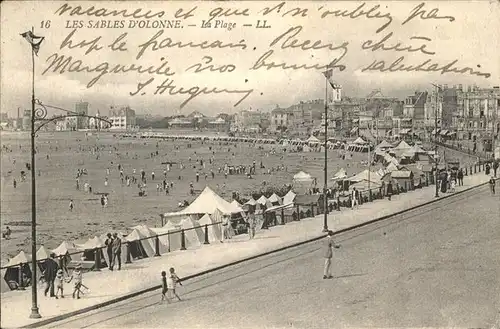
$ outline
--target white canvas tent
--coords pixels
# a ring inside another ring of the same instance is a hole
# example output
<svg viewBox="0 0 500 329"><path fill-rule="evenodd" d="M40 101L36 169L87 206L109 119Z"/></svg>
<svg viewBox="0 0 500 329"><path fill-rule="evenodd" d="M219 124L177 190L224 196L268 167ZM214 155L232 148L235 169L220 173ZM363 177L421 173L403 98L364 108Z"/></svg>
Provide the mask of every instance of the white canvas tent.
<svg viewBox="0 0 500 329"><path fill-rule="evenodd" d="M334 176L332 179L333 180L342 180L346 178L347 178L347 173L345 169L343 168L341 168Z"/></svg>
<svg viewBox="0 0 500 329"><path fill-rule="evenodd" d="M63 241L58 247L52 250L52 252L54 252L56 256L56 257L68 254L69 253L73 253L79 250L79 249L75 243L66 241Z"/></svg>
<svg viewBox="0 0 500 329"><path fill-rule="evenodd" d="M162 244L166 246L171 251L180 250L181 246L181 231L182 227L180 223L176 223L169 221L161 228L153 228L153 230L159 234L159 239ZM170 233L167 235L160 235L160 234Z"/></svg>
<svg viewBox="0 0 500 329"><path fill-rule="evenodd" d="M273 204L277 203L281 205L282 203L282 201L280 197L275 193L273 193L268 199L268 201L272 203Z"/></svg>
<svg viewBox="0 0 500 329"><path fill-rule="evenodd" d="M307 143L312 144L319 144L320 142L320 140L314 136L312 134L306 141Z"/></svg>
<svg viewBox="0 0 500 329"><path fill-rule="evenodd" d="M353 144L363 145L367 143L367 142L360 137L356 138L352 143Z"/></svg>
<svg viewBox="0 0 500 329"><path fill-rule="evenodd" d="M188 206L184 209L178 212L172 213L167 213L164 215L165 217L186 215L201 214L214 214L217 209L221 211L224 215L229 215L233 213L243 212L243 209L237 209L228 202L218 195L212 190L207 186L197 198Z"/></svg>
<svg viewBox="0 0 500 329"><path fill-rule="evenodd" d="M313 180L312 176L311 175L304 172L305 171L301 171L299 172L293 176L293 180L299 182L308 182Z"/></svg>
<svg viewBox="0 0 500 329"><path fill-rule="evenodd" d="M266 197L263 194L256 202L260 204L260 205L264 205L264 206L266 205L268 201Z"/></svg>
<svg viewBox="0 0 500 329"><path fill-rule="evenodd" d="M139 230L135 229L125 237L126 242L130 242L132 257L136 258L153 257L155 252L151 245L144 240L145 237Z"/></svg>
<svg viewBox="0 0 500 329"><path fill-rule="evenodd" d="M211 225L214 223L216 223L216 221L212 219L211 215L206 214L198 221L201 226L203 226L207 225L209 243L211 244L216 243L220 243L222 240L222 233L221 224Z"/></svg>
<svg viewBox="0 0 500 329"><path fill-rule="evenodd" d="M181 222L181 226L184 230L185 242L185 248L194 247L199 247L204 241L204 234L203 230L198 222L194 220L190 217L185 217Z"/></svg>
<svg viewBox="0 0 500 329"><path fill-rule="evenodd" d="M347 180L351 182L356 183L369 180L372 182L379 182L381 178L378 174L377 172L370 172L370 177L368 180L368 173L369 173L368 169L367 169L363 171L354 176L347 179Z"/></svg>
<svg viewBox="0 0 500 329"><path fill-rule="evenodd" d="M50 257L50 253L52 253L43 245L41 245L36 254L36 257L37 261L44 260L48 259Z"/></svg>
<svg viewBox="0 0 500 329"><path fill-rule="evenodd" d="M245 205L249 205L254 206L257 204L256 200L255 200L252 198L250 198L245 204Z"/></svg>
<svg viewBox="0 0 500 329"><path fill-rule="evenodd" d="M20 253L8 261L7 267L15 266L17 265L30 263L32 258L30 254L27 254L23 251L20 252Z"/></svg>
<svg viewBox="0 0 500 329"><path fill-rule="evenodd" d="M392 145L388 142L385 140L384 140L376 146L376 149L380 150L389 149L387 148L392 148Z"/></svg>
<svg viewBox="0 0 500 329"><path fill-rule="evenodd" d="M291 190L287 192L287 193L283 198L283 204L293 204L294 200L296 196L296 194Z"/></svg>
<svg viewBox="0 0 500 329"><path fill-rule="evenodd" d="M403 139L395 148L394 146L394 150L398 150L409 149L411 148L411 146L407 144Z"/></svg>
<svg viewBox="0 0 500 329"><path fill-rule="evenodd" d="M131 228L132 229L137 229L141 234L150 239L146 239L145 242L149 244L154 251L155 249L155 243L156 245L155 238L157 234L157 233L150 228L146 225L138 225ZM162 252L162 251L161 240L160 243L160 252Z"/></svg>

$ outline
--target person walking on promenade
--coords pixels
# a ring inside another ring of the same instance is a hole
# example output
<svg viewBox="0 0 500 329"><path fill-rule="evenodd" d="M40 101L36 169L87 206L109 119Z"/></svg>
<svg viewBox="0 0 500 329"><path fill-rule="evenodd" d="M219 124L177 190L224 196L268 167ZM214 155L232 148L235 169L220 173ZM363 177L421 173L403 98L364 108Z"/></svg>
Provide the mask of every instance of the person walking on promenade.
<svg viewBox="0 0 500 329"><path fill-rule="evenodd" d="M355 189L357 188L353 188L353 190L351 194L351 208L354 209L355 205L359 205L358 196L359 198L359 192Z"/></svg>
<svg viewBox="0 0 500 329"><path fill-rule="evenodd" d="M490 190L492 195L496 194L495 193L495 188L496 182L494 176L491 176L490 180L489 181Z"/></svg>
<svg viewBox="0 0 500 329"><path fill-rule="evenodd" d="M50 258L46 260L45 267L44 276L46 283L47 284L44 293L45 297L49 291L50 289L50 297L55 297L54 286L54 282L56 278L58 269L58 263L54 260L55 256L55 253L51 253Z"/></svg>
<svg viewBox="0 0 500 329"><path fill-rule="evenodd" d="M107 238L105 241L106 249L108 257L109 262L108 267L111 271L112 269L113 251L112 247L113 239L111 233L107 233Z"/></svg>
<svg viewBox="0 0 500 329"><path fill-rule="evenodd" d="M14 190L17 186L17 182L15 178L13 180L13 184Z"/></svg>
<svg viewBox="0 0 500 329"><path fill-rule="evenodd" d="M111 269L112 271L116 260L118 261L118 270L121 270L121 245L122 243L120 238L119 238L117 233L114 233L113 238L112 247L112 251L113 255L111 265Z"/></svg>
<svg viewBox="0 0 500 329"><path fill-rule="evenodd" d="M387 196L389 201L391 201L391 199L393 192L393 188L392 181L389 181L387 185L386 194Z"/></svg>
<svg viewBox="0 0 500 329"><path fill-rule="evenodd" d="M182 282L181 284L180 279L175 272L175 270L172 266L169 271L170 273L169 277L167 279L167 287L169 295L167 298L167 300L169 303L171 298L175 297L180 301L182 300L181 299L176 292L175 288L176 288L177 283L182 286Z"/></svg>
<svg viewBox="0 0 500 329"><path fill-rule="evenodd" d="M459 186L463 186L463 180L464 176L463 169L460 169L457 174L458 184Z"/></svg>
<svg viewBox="0 0 500 329"><path fill-rule="evenodd" d="M333 253L332 248L336 248L336 249L340 248L340 245L336 245L333 240L333 238L334 232L330 230L329 229L327 238L325 242L324 251L324 256L325 260L324 267L323 279L332 279L333 277L331 274L331 260L333 256Z"/></svg>
<svg viewBox="0 0 500 329"><path fill-rule="evenodd" d="M493 166L494 176L496 179L497 175L497 171L500 165L500 163L499 165L500 160L495 160L497 161L494 161Z"/></svg>
<svg viewBox="0 0 500 329"><path fill-rule="evenodd" d="M74 204L72 199L71 198L69 205L69 211L72 212L74 207Z"/></svg>
<svg viewBox="0 0 500 329"><path fill-rule="evenodd" d="M168 290L167 283L167 281L166 272L164 271L161 272L161 277L162 291L161 302L162 302L167 298L166 294Z"/></svg>

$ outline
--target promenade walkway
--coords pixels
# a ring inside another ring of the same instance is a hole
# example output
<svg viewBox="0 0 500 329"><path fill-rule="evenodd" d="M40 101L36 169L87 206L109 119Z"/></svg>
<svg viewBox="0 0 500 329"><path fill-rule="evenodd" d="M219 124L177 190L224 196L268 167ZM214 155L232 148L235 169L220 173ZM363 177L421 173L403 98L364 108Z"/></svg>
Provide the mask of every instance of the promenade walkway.
<svg viewBox="0 0 500 329"><path fill-rule="evenodd" d="M18 327L37 323L36 322L88 307L155 286L160 284L160 272L174 266L180 278L239 260L322 236L323 214L312 218L308 218L263 230L259 231L254 240L249 240L247 235L237 236L222 243L215 243L184 251L176 251L124 265L121 271L106 271L84 273L83 282L91 290L79 300L71 299L72 284L66 284L65 289L66 298L57 300L43 295L43 287L39 287L39 305L42 318L37 320L29 319L31 308L31 291L14 291L1 294L1 328ZM341 212L335 211L329 215L328 222L330 229L335 231L351 227L384 216L390 215L421 204L434 200L434 190L435 186L431 186L394 196L391 201L381 200L363 204L354 210L343 208ZM486 182L490 179L484 172L464 177L464 186L456 188L457 192Z"/></svg>

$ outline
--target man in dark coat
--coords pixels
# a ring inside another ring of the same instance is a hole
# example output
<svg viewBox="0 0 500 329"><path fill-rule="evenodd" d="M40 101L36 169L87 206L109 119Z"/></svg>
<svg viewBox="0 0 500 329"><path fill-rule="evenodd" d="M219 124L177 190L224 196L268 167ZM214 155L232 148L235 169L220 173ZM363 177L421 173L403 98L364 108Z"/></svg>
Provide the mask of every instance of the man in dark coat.
<svg viewBox="0 0 500 329"><path fill-rule="evenodd" d="M50 258L46 260L45 266L44 277L46 281L47 285L44 294L46 297L50 289L50 297L56 297L54 289L54 282L56 278L57 272L59 267L57 262L55 260L55 253L51 253Z"/></svg>
<svg viewBox="0 0 500 329"><path fill-rule="evenodd" d="M111 271L112 269L112 264L113 256L112 247L113 239L111 233L107 233L107 238L105 241L106 249L108 257L109 262L108 266Z"/></svg>
<svg viewBox="0 0 500 329"><path fill-rule="evenodd" d="M111 265L111 270L113 269L116 259L118 262L118 270L122 269L121 268L121 239L119 238L117 233L114 233L112 245L112 253L113 255Z"/></svg>

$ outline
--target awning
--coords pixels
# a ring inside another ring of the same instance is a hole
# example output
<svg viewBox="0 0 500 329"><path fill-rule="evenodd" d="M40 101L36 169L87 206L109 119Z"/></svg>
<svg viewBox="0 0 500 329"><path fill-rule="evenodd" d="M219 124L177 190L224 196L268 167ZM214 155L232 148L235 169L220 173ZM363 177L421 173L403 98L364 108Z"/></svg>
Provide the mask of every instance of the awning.
<svg viewBox="0 0 500 329"><path fill-rule="evenodd" d="M411 118L403 118L403 121L410 121L413 119Z"/></svg>
<svg viewBox="0 0 500 329"><path fill-rule="evenodd" d="M448 130L442 130L440 133L440 135L444 136L448 134Z"/></svg>
<svg viewBox="0 0 500 329"><path fill-rule="evenodd" d="M458 133L455 131L448 131L448 135L447 133L448 136L455 135Z"/></svg>
<svg viewBox="0 0 500 329"><path fill-rule="evenodd" d="M358 128L359 127L355 127L351 129L350 133L352 134L356 132L357 132Z"/></svg>

